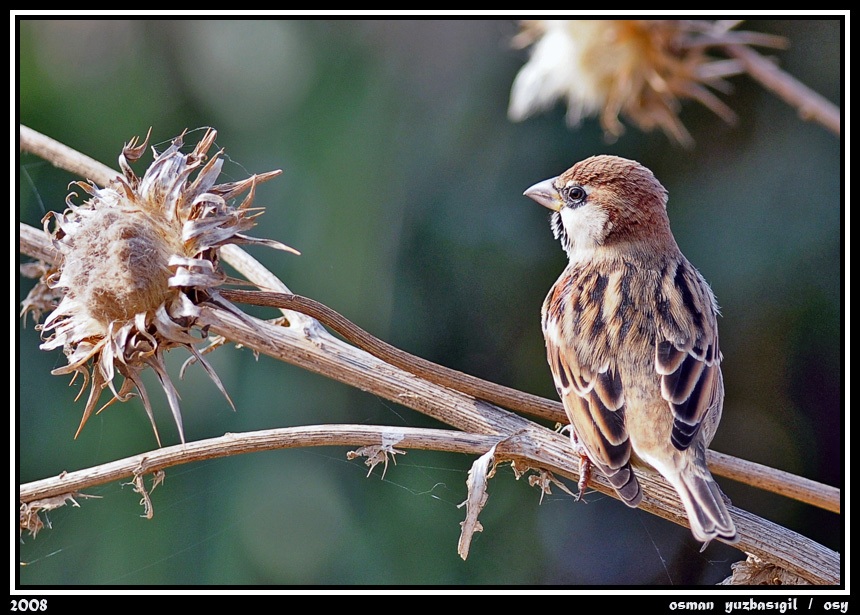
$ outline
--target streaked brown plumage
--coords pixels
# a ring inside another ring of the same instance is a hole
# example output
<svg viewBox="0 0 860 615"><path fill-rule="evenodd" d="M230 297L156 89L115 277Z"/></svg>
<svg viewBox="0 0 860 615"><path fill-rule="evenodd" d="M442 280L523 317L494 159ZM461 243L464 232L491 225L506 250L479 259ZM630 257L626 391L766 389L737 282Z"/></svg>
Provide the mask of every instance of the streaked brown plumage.
<svg viewBox="0 0 860 615"><path fill-rule="evenodd" d="M549 365L577 441L626 504L634 508L642 499L641 487L631 467L643 462L658 470L675 488L684 504L694 537L705 543L717 537L733 543L738 537L720 490L706 466L705 449L714 436L722 412L723 390L717 327L717 305L709 285L681 253L670 230L666 212L667 192L650 171L637 162L612 156L597 156L581 161L560 176L533 185L524 194L552 210L551 226L569 257L569 264L547 296L541 313Z"/></svg>

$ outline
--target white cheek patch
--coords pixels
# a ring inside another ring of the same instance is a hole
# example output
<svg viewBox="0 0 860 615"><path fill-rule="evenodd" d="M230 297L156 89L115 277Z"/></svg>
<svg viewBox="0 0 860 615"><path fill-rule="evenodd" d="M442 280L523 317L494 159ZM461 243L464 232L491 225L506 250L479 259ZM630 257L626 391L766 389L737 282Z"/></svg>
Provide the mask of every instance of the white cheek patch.
<svg viewBox="0 0 860 615"><path fill-rule="evenodd" d="M606 209L587 203L577 208L564 207L560 212L563 225L569 239L570 244L568 252L571 261L588 259L594 249L601 245L611 229L611 223Z"/></svg>

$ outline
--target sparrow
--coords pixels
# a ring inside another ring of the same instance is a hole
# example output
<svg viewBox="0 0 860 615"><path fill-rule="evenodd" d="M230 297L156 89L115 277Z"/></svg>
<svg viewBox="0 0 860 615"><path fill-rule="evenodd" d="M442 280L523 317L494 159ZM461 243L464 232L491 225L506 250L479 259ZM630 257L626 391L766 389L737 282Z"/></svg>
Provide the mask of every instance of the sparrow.
<svg viewBox="0 0 860 615"><path fill-rule="evenodd" d="M671 231L666 209L668 193L650 170L635 161L601 154L581 161L562 174L531 186L523 194L551 210L551 229L567 254L569 263L548 294L542 308L542 326L551 373L572 427L571 436L575 449L604 474L623 502L636 508L644 495L633 468L644 464L657 470L676 490L684 506L694 537L706 546L714 537L735 543L739 538L720 489L708 469L705 454L721 418L724 394L717 326L718 305L707 282L682 254Z"/></svg>

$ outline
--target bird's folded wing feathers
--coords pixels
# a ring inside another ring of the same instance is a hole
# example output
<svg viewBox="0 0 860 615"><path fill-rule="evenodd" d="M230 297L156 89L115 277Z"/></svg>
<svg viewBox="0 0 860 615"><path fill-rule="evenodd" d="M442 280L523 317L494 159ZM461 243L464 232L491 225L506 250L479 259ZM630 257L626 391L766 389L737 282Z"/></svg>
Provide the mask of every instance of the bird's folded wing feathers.
<svg viewBox="0 0 860 615"><path fill-rule="evenodd" d="M575 358L562 353L554 343L547 341L548 358L558 391L577 437L588 453L589 458L607 478L627 505L634 507L641 501L642 495L640 486L630 466L630 461L632 449L624 421L624 397L621 381L616 372L607 365L595 371L580 367Z"/></svg>
<svg viewBox="0 0 860 615"><path fill-rule="evenodd" d="M672 444L679 450L686 450L694 440L709 412L719 412L722 389L722 378L719 366L720 358L715 311L702 311L701 307L714 305L712 296L707 300L702 295L710 295L710 289L697 272L691 266L681 263L673 277L674 290L679 293L689 318L673 318L665 313L659 321L655 357L655 369L661 377L661 393L673 412Z"/></svg>

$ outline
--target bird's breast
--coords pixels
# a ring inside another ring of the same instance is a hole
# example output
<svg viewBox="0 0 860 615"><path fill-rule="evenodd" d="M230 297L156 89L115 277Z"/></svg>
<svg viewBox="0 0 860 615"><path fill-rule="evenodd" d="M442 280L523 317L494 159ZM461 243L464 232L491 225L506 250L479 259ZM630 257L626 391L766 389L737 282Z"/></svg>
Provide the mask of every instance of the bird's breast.
<svg viewBox="0 0 860 615"><path fill-rule="evenodd" d="M645 360L653 365L656 334L654 319L654 302L646 300L655 296L655 282L649 279L655 277L622 261L614 267L569 266L549 292L543 307L544 331L554 336L554 344L576 353L580 360L592 364L604 364L607 360L638 363Z"/></svg>

